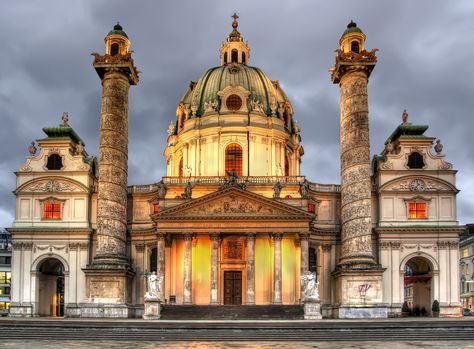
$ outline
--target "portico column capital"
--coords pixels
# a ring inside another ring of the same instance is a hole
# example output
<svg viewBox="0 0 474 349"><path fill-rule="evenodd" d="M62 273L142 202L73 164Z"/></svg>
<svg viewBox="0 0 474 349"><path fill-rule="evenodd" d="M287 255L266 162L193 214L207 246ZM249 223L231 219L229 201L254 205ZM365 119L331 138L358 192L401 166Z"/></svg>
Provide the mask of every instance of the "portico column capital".
<svg viewBox="0 0 474 349"><path fill-rule="evenodd" d="M283 234L281 233L272 233L272 238L275 240L281 240L283 238Z"/></svg>
<svg viewBox="0 0 474 349"><path fill-rule="evenodd" d="M307 240L305 241L309 240L310 235L309 232L300 232L302 233L298 233L300 241L301 240Z"/></svg>

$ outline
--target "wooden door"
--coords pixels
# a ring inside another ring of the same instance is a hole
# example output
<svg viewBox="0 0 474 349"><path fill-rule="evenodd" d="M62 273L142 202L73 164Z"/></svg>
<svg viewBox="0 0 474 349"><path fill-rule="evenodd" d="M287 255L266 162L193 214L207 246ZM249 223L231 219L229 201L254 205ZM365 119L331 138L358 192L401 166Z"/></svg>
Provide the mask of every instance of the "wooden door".
<svg viewBox="0 0 474 349"><path fill-rule="evenodd" d="M242 271L224 271L224 305L238 305L242 304Z"/></svg>

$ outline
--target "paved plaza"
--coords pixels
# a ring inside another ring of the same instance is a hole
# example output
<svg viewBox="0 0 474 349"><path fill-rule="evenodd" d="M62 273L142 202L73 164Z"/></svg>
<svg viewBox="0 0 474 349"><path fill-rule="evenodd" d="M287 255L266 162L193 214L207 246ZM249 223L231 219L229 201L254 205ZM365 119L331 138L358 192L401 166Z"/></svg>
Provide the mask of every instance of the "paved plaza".
<svg viewBox="0 0 474 349"><path fill-rule="evenodd" d="M381 348L388 349L447 348L465 349L466 348L474 348L474 342L458 341L448 341L444 342L434 341L381 342L382 341L369 341L357 342L339 341L310 343L306 342L215 342L169 342L147 341L142 342L128 341L90 341L86 340L68 341L16 341L7 341L0 344L0 348L19 349L92 349L96 348L119 349L135 349L138 347L141 349L165 348L170 349L202 349L206 348L219 349L275 349L341 349L345 348L356 349L360 348L369 349Z"/></svg>

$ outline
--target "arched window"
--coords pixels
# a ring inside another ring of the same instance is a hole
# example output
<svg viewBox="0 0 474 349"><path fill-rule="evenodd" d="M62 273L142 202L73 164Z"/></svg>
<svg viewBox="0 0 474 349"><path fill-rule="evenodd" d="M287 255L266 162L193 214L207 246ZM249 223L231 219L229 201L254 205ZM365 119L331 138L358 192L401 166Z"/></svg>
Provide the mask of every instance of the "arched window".
<svg viewBox="0 0 474 349"><path fill-rule="evenodd" d="M240 145L236 144L231 144L229 145L228 145L225 151L225 169L226 173L234 170L237 176L242 176L242 149Z"/></svg>
<svg viewBox="0 0 474 349"><path fill-rule="evenodd" d="M52 154L48 156L46 166L48 170L59 170L63 167L62 160L61 156L58 154Z"/></svg>
<svg viewBox="0 0 474 349"><path fill-rule="evenodd" d="M357 41L352 41L351 44L351 51L356 52L354 53L359 53L359 42Z"/></svg>
<svg viewBox="0 0 474 349"><path fill-rule="evenodd" d="M157 272L157 248L153 248L151 251L149 261L149 269L150 273L153 272Z"/></svg>
<svg viewBox="0 0 474 349"><path fill-rule="evenodd" d="M181 177L183 176L183 158L181 158L179 163L178 172L178 176Z"/></svg>
<svg viewBox="0 0 474 349"><path fill-rule="evenodd" d="M246 64L246 56L245 52L242 52L242 63L245 64Z"/></svg>
<svg viewBox="0 0 474 349"><path fill-rule="evenodd" d="M410 169L422 169L425 165L423 160L423 156L420 153L416 152L412 152L408 157L408 162L407 164Z"/></svg>
<svg viewBox="0 0 474 349"><path fill-rule="evenodd" d="M114 42L111 46L110 55L113 56L117 55L119 52L119 44L115 43Z"/></svg>
<svg viewBox="0 0 474 349"><path fill-rule="evenodd" d="M288 156L285 156L285 165L284 172L285 170L284 174L285 176L289 176L290 174L290 165Z"/></svg>
<svg viewBox="0 0 474 349"><path fill-rule="evenodd" d="M224 64L227 64L228 59L228 55L226 51L224 54Z"/></svg>
<svg viewBox="0 0 474 349"><path fill-rule="evenodd" d="M234 63L238 63L238 51L234 49L233 51L232 49L231 56L231 62Z"/></svg>

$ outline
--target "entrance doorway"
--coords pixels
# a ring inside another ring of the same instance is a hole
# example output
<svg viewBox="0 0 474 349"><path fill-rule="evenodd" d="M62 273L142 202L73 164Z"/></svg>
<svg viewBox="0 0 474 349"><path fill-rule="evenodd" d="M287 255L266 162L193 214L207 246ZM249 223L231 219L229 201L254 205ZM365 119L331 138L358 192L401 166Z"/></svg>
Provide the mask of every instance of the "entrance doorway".
<svg viewBox="0 0 474 349"><path fill-rule="evenodd" d="M224 305L242 305L242 271L224 271Z"/></svg>
<svg viewBox="0 0 474 349"><path fill-rule="evenodd" d="M38 311L38 315L43 316L64 317L64 266L57 258L48 258L41 263L38 269L39 273L38 278L39 284Z"/></svg>
<svg viewBox="0 0 474 349"><path fill-rule="evenodd" d="M431 314L432 294L432 270L430 262L426 258L420 257L416 257L409 259L405 266L404 285L404 302L406 302L410 311L410 316L428 316Z"/></svg>

